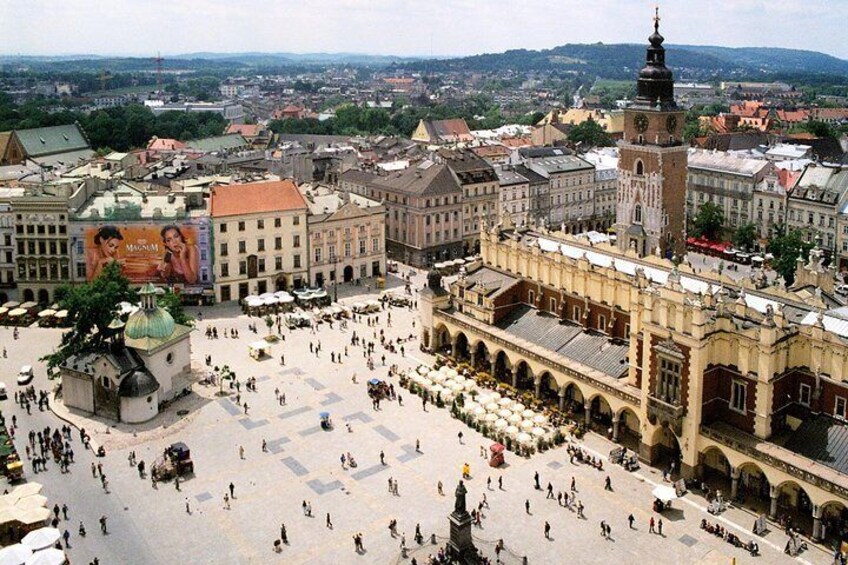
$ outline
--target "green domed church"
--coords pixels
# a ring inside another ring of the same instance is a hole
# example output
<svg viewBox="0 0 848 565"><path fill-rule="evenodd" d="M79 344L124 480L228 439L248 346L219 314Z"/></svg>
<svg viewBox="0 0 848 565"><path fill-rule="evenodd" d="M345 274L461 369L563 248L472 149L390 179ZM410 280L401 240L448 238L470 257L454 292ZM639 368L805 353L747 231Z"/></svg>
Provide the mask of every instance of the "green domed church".
<svg viewBox="0 0 848 565"><path fill-rule="evenodd" d="M172 399L180 392L192 386L190 333L193 329L176 323L170 314L157 304L157 296L165 292L149 283L140 289L140 306L123 322L117 320L110 326L114 333L110 339L108 351L91 353L71 357L60 367L64 402L67 407L128 423L141 423L151 419L157 415L161 404Z"/></svg>

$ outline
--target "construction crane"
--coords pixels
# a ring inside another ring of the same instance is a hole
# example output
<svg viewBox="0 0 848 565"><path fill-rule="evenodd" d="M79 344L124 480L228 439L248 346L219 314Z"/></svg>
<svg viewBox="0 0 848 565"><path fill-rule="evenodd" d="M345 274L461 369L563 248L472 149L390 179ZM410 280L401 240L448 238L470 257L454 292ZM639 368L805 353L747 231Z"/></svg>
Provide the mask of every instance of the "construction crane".
<svg viewBox="0 0 848 565"><path fill-rule="evenodd" d="M151 59L156 64L157 82L157 91L161 93L162 91L162 78L163 64L165 60L161 55L161 53L157 52L157 56Z"/></svg>
<svg viewBox="0 0 848 565"><path fill-rule="evenodd" d="M105 91L107 86L107 82L115 78L107 71L101 71L99 78L101 86L101 91Z"/></svg>

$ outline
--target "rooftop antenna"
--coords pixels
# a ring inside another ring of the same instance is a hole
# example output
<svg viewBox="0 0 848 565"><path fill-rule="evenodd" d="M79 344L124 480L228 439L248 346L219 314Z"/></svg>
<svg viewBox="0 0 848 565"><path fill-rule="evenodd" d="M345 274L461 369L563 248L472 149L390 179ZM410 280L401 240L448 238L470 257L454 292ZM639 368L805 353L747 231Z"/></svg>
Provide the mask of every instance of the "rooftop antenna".
<svg viewBox="0 0 848 565"><path fill-rule="evenodd" d="M157 90L160 94L162 91L162 79L163 63L165 59L162 57L160 52L157 52L157 56L151 59L156 64L157 82Z"/></svg>

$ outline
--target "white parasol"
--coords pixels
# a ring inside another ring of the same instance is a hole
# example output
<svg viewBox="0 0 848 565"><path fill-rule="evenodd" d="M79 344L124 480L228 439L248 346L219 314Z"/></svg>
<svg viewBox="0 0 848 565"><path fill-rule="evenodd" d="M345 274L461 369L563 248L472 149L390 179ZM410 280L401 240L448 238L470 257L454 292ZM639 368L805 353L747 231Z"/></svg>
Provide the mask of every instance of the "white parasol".
<svg viewBox="0 0 848 565"><path fill-rule="evenodd" d="M27 310L26 310L22 308L15 308L8 313L8 317L18 317L23 315L27 313Z"/></svg>
<svg viewBox="0 0 848 565"><path fill-rule="evenodd" d="M514 424L518 424L522 421L522 417L518 414L513 414L507 418L509 422L510 422Z"/></svg>
<svg viewBox="0 0 848 565"><path fill-rule="evenodd" d="M479 394L477 398L477 402L480 404L485 406L487 404L491 402L491 398L489 394Z"/></svg>
<svg viewBox="0 0 848 565"><path fill-rule="evenodd" d="M427 375L430 369L424 365L421 365L417 368L417 372L421 375Z"/></svg>
<svg viewBox="0 0 848 565"><path fill-rule="evenodd" d="M56 314L56 311L51 309L45 309L38 313L37 317L40 318L45 318L53 316Z"/></svg>
<svg viewBox="0 0 848 565"><path fill-rule="evenodd" d="M532 420L536 414L534 411L529 409L524 409L521 414L525 419Z"/></svg>
<svg viewBox="0 0 848 565"><path fill-rule="evenodd" d="M524 444L529 443L532 441L532 437L527 433L521 433L517 434L516 440L520 443Z"/></svg>
<svg viewBox="0 0 848 565"><path fill-rule="evenodd" d="M41 523L45 523L51 517L51 512L46 508L40 508L18 509L19 513L16 519L16 521L28 526Z"/></svg>
<svg viewBox="0 0 848 565"><path fill-rule="evenodd" d="M540 414L535 415L533 418L534 423L539 424L544 424L547 422L547 418L544 415Z"/></svg>
<svg viewBox="0 0 848 565"><path fill-rule="evenodd" d="M464 389L464 385L456 382L450 382L449 384L449 388L453 391L458 393L459 392L460 392Z"/></svg>
<svg viewBox="0 0 848 565"><path fill-rule="evenodd" d="M518 402L512 406L513 411L519 412L524 411L526 407L522 403Z"/></svg>
<svg viewBox="0 0 848 565"><path fill-rule="evenodd" d="M474 415L479 417L484 415L485 413L486 415L486 411L482 406L478 406L472 410Z"/></svg>
<svg viewBox="0 0 848 565"><path fill-rule="evenodd" d="M678 498L676 492L675 488L669 486L663 485L658 485L653 489L652 494L654 497L666 503Z"/></svg>
<svg viewBox="0 0 848 565"><path fill-rule="evenodd" d="M546 436L547 432L544 428L540 427L533 427L531 431L532 435L536 436L537 437L541 437Z"/></svg>
<svg viewBox="0 0 848 565"><path fill-rule="evenodd" d="M491 400L496 402L497 401L500 399L501 399L502 395L500 393L496 392L491 392L490 395Z"/></svg>
<svg viewBox="0 0 848 565"><path fill-rule="evenodd" d="M477 387L476 383L472 380L468 379L464 382L463 386L466 391L471 391L476 389Z"/></svg>
<svg viewBox="0 0 848 565"><path fill-rule="evenodd" d="M493 413L497 412L499 408L498 406L495 402L491 402L487 404L486 403L485 407L487 411Z"/></svg>
<svg viewBox="0 0 848 565"><path fill-rule="evenodd" d="M446 370L446 374L452 379L460 375L458 373L455 369L452 368L449 368L447 372Z"/></svg>
<svg viewBox="0 0 848 565"><path fill-rule="evenodd" d="M16 506L23 509L37 508L46 507L47 501L47 497L40 494L31 494L20 498L16 503Z"/></svg>
<svg viewBox="0 0 848 565"><path fill-rule="evenodd" d="M502 429L508 427L508 423L505 419L501 418L497 420L496 420L493 426L497 429Z"/></svg>
<svg viewBox="0 0 848 565"><path fill-rule="evenodd" d="M40 494L43 488L42 484L35 482L28 482L14 488L8 496L14 500L18 500L24 497L36 494Z"/></svg>
<svg viewBox="0 0 848 565"><path fill-rule="evenodd" d="M66 310L61 310L56 313L55 317L58 319L62 319L67 317L68 315L68 311Z"/></svg>
<svg viewBox="0 0 848 565"><path fill-rule="evenodd" d="M21 565L25 563L28 558L32 555L32 549L22 544L18 543L13 545L8 546L0 550L0 565Z"/></svg>
<svg viewBox="0 0 848 565"><path fill-rule="evenodd" d="M504 397L505 398L501 398L498 402L498 404L504 407L506 407L511 406L514 402L512 399Z"/></svg>
<svg viewBox="0 0 848 565"><path fill-rule="evenodd" d="M35 530L29 533L22 539L21 543L29 547L35 551L53 546L60 539L60 531L56 528L44 527Z"/></svg>
<svg viewBox="0 0 848 565"><path fill-rule="evenodd" d="M510 426L509 426L505 429L505 433L509 435L514 437L515 436L520 432L519 428L513 425Z"/></svg>
<svg viewBox="0 0 848 565"><path fill-rule="evenodd" d="M512 412L510 410L506 409L500 409L497 413L501 418L506 419L508 419L511 415L512 417Z"/></svg>
<svg viewBox="0 0 848 565"><path fill-rule="evenodd" d="M67 558L63 550L53 548L49 548L35 553L28 558L25 562L25 565L61 565L66 562Z"/></svg>
<svg viewBox="0 0 848 565"><path fill-rule="evenodd" d="M530 420L525 420L521 422L520 427L523 429L528 431L534 427L534 423Z"/></svg>

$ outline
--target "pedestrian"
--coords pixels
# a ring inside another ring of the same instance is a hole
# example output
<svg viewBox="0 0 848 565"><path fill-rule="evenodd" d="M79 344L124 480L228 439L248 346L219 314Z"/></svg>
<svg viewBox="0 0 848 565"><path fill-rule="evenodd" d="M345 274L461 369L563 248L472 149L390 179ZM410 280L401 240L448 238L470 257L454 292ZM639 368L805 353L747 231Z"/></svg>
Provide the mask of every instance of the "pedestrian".
<svg viewBox="0 0 848 565"><path fill-rule="evenodd" d="M306 510L307 504L305 500L303 500L302 505L302 510L305 517L307 514Z"/></svg>
<svg viewBox="0 0 848 565"><path fill-rule="evenodd" d="M575 477L572 477L570 489L572 492L576 492L576 481Z"/></svg>
<svg viewBox="0 0 848 565"><path fill-rule="evenodd" d="M267 443L265 439L263 439L262 442L261 446L262 452L267 452Z"/></svg>
<svg viewBox="0 0 848 565"><path fill-rule="evenodd" d="M612 491L611 482L611 478L608 476L606 476L605 481L605 490L610 491Z"/></svg>
<svg viewBox="0 0 848 565"><path fill-rule="evenodd" d="M240 459L244 460L245 459L244 454L244 450L243 446L240 445L238 449Z"/></svg>
<svg viewBox="0 0 848 565"><path fill-rule="evenodd" d="M562 505L562 492L560 491L558 491L557 496L557 500L558 506Z"/></svg>
<svg viewBox="0 0 848 565"><path fill-rule="evenodd" d="M529 499L526 499L525 504L525 508L526 514L530 515L530 504Z"/></svg>
<svg viewBox="0 0 848 565"><path fill-rule="evenodd" d="M611 539L611 525L610 527L609 523L606 523L605 534L605 536L607 539Z"/></svg>
<svg viewBox="0 0 848 565"><path fill-rule="evenodd" d="M541 490L540 483L540 477L538 471L534 473L534 485L536 490Z"/></svg>
<svg viewBox="0 0 848 565"><path fill-rule="evenodd" d="M62 511L64 520L68 520L68 508L67 504L63 504L62 507Z"/></svg>
<svg viewBox="0 0 848 565"><path fill-rule="evenodd" d="M326 516L326 525L328 529L333 529L333 525L332 525L330 513L327 513Z"/></svg>
<svg viewBox="0 0 848 565"><path fill-rule="evenodd" d="M280 537L283 543L287 545L288 545L287 532L285 524L283 523L280 528Z"/></svg>
<svg viewBox="0 0 848 565"><path fill-rule="evenodd" d="M99 520L102 534L105 535L108 533L107 528L107 517L103 514Z"/></svg>
<svg viewBox="0 0 848 565"><path fill-rule="evenodd" d="M602 537L606 538L606 522L602 520L600 523L601 535Z"/></svg>
<svg viewBox="0 0 848 565"><path fill-rule="evenodd" d="M64 544L66 548L70 548L69 541L70 535L69 530L65 529L63 534Z"/></svg>
<svg viewBox="0 0 848 565"><path fill-rule="evenodd" d="M92 476L93 478L97 478L97 470L96 466L94 462L91 463L91 468Z"/></svg>
<svg viewBox="0 0 848 565"><path fill-rule="evenodd" d="M248 404L246 401L244 404L244 414L247 415L248 413Z"/></svg>
<svg viewBox="0 0 848 565"><path fill-rule="evenodd" d="M437 491L440 496L444 496L443 488L443 484L442 481L439 480L437 484Z"/></svg>
<svg viewBox="0 0 848 565"><path fill-rule="evenodd" d="M663 534L662 530L663 528L663 522L661 518L660 518L657 523L657 531L658 535L662 536Z"/></svg>
<svg viewBox="0 0 848 565"><path fill-rule="evenodd" d="M416 439L415 450L416 452L420 453L420 440L418 439Z"/></svg>
<svg viewBox="0 0 848 565"><path fill-rule="evenodd" d="M653 517L651 517L649 521L649 533L655 533L655 521Z"/></svg>
<svg viewBox="0 0 848 565"><path fill-rule="evenodd" d="M548 521L545 521L544 526L544 535L546 539L550 539L550 531L551 527Z"/></svg>
<svg viewBox="0 0 848 565"><path fill-rule="evenodd" d="M628 517L629 528L634 530L633 526L635 519L633 515L631 513Z"/></svg>
<svg viewBox="0 0 848 565"><path fill-rule="evenodd" d="M458 434L458 436L459 444L462 445L463 443L463 433L461 430Z"/></svg>
<svg viewBox="0 0 848 565"><path fill-rule="evenodd" d="M175 489L178 491L180 491L180 483L179 476L175 476L174 485L175 483Z"/></svg>
<svg viewBox="0 0 848 565"><path fill-rule="evenodd" d="M498 479L498 486L499 490L503 490L503 478L501 474Z"/></svg>
<svg viewBox="0 0 848 565"><path fill-rule="evenodd" d="M224 509L229 510L231 509L230 503L230 499L229 494L225 493L223 498L224 502Z"/></svg>
<svg viewBox="0 0 848 565"><path fill-rule="evenodd" d="M185 501L185 506L186 512L187 514L191 514L189 499L186 496Z"/></svg>
<svg viewBox="0 0 848 565"><path fill-rule="evenodd" d="M230 493L230 497L233 499L235 499L234 492L234 485L231 481L228 486L229 491Z"/></svg>
<svg viewBox="0 0 848 565"><path fill-rule="evenodd" d="M385 458L384 452L381 449L380 454L380 461L382 465L386 465L384 458Z"/></svg>
<svg viewBox="0 0 848 565"><path fill-rule="evenodd" d="M553 488L552 483L549 482L547 486L547 492L546 499L550 499L554 498L553 492Z"/></svg>
<svg viewBox="0 0 848 565"><path fill-rule="evenodd" d="M492 480L490 475L487 479L487 490L491 490L491 486Z"/></svg>

